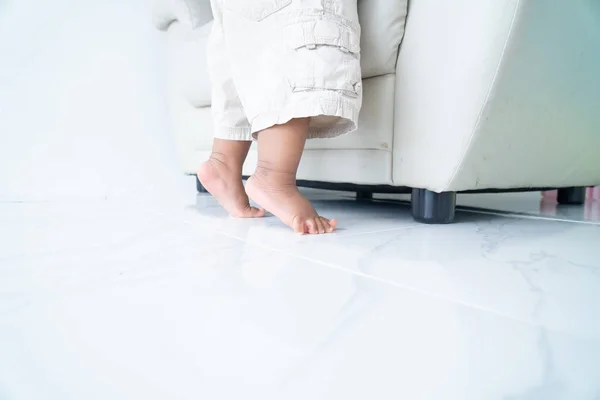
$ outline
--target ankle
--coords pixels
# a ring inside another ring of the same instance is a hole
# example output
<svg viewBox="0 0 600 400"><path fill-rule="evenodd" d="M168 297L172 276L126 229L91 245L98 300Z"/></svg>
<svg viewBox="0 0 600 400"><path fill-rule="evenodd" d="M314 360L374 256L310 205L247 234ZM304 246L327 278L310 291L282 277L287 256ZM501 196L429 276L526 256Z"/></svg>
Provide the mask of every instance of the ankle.
<svg viewBox="0 0 600 400"><path fill-rule="evenodd" d="M212 152L207 162L211 164L214 167L220 170L224 169L232 173L239 173L241 178L243 164L238 160L225 154L216 152Z"/></svg>
<svg viewBox="0 0 600 400"><path fill-rule="evenodd" d="M270 185L285 186L296 186L296 173L291 171L287 171L274 168L259 161L253 175L255 178L265 183Z"/></svg>

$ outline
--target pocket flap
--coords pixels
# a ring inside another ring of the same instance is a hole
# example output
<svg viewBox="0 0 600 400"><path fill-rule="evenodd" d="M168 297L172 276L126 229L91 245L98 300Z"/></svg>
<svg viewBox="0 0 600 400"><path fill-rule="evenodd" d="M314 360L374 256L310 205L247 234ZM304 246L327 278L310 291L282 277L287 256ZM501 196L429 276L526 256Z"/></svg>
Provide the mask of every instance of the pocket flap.
<svg viewBox="0 0 600 400"><path fill-rule="evenodd" d="M315 19L310 21L302 22L289 26L287 33L291 45L295 50L304 47L309 48L324 45L336 46L348 52L356 54L360 52L360 35L353 29L338 22L328 19Z"/></svg>

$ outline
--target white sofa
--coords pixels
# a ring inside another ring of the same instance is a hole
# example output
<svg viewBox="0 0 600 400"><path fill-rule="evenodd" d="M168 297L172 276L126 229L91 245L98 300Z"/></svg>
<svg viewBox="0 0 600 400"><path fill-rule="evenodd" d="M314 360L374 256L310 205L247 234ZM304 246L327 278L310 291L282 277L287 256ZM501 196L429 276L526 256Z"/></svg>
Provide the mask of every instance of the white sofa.
<svg viewBox="0 0 600 400"><path fill-rule="evenodd" d="M362 29L362 61L364 84L364 103L358 131L340 138L310 141L299 170L299 180L326 183L368 192L413 187L413 214L424 222L450 222L453 216L455 192L491 189L565 188L600 185L600 2L552 0L358 0ZM154 9L155 25L168 33L169 105L184 173L194 174L199 163L208 157L211 147L210 83L207 71L205 49L212 19L209 0L160 0ZM562 202L579 202L581 190L562 191ZM251 150L244 173L250 176L257 154Z"/></svg>

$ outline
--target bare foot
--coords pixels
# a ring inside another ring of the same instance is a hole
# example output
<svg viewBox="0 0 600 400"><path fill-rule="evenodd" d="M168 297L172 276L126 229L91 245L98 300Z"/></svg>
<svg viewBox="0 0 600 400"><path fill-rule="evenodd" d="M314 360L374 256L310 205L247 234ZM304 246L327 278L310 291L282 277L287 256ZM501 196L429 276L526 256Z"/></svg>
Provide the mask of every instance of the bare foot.
<svg viewBox="0 0 600 400"><path fill-rule="evenodd" d="M198 178L206 190L215 197L221 206L232 216L238 218L259 218L264 216L265 210L250 206L248 197L244 189L241 173L234 170L224 162L211 156L211 158L200 166L197 173Z"/></svg>
<svg viewBox="0 0 600 400"><path fill-rule="evenodd" d="M296 185L294 176L266 171L257 168L255 174L247 180L246 191L250 198L277 217L297 233L304 234L321 234L334 232L338 222L319 216L313 206L299 191Z"/></svg>

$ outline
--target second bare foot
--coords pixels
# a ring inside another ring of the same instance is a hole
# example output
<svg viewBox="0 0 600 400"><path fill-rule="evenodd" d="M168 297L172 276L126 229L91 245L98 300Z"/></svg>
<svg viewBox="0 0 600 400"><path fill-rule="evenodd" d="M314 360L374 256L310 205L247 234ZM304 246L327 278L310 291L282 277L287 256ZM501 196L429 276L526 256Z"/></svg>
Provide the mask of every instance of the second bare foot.
<svg viewBox="0 0 600 400"><path fill-rule="evenodd" d="M295 177L271 171L267 171L257 168L255 174L247 180L246 191L251 199L280 219L284 223L293 229L296 233L305 234L321 234L334 232L338 222L319 216L313 206L299 191L295 182Z"/></svg>
<svg viewBox="0 0 600 400"><path fill-rule="evenodd" d="M226 160L222 160L217 156L213 156L199 167L197 174L198 178L206 190L215 197L221 206L232 216L238 218L259 218L264 216L265 210L250 206L248 197L243 186L241 173L227 164Z"/></svg>

